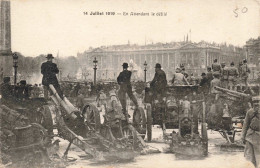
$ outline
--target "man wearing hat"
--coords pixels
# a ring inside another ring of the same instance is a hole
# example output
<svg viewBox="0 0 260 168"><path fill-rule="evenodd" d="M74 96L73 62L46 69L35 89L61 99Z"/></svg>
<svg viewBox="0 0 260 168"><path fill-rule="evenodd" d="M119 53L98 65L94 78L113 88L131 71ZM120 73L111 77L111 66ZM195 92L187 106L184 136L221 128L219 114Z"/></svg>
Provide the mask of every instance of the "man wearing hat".
<svg viewBox="0 0 260 168"><path fill-rule="evenodd" d="M118 77L117 76L117 81L120 86L120 88L118 92L118 96L121 104L122 106L123 111L128 121L128 116L126 108L126 93L133 102L135 104L136 108L138 107L138 103L136 98L133 94L132 90L131 79L132 72L127 70L128 68L128 63L123 63L123 71L121 72L120 73Z"/></svg>
<svg viewBox="0 0 260 168"><path fill-rule="evenodd" d="M234 90L236 90L235 86L236 84L236 80L238 76L239 75L238 70L234 65L234 62L231 62L230 66L228 70L228 83L229 89Z"/></svg>
<svg viewBox="0 0 260 168"><path fill-rule="evenodd" d="M241 67L241 76L240 74L241 78L241 82L245 84L246 88L248 87L248 81L247 81L249 76L250 70L248 67L247 62L247 61L245 58L243 61L243 65Z"/></svg>
<svg viewBox="0 0 260 168"><path fill-rule="evenodd" d="M52 84L61 98L63 98L63 94L60 88L60 86L57 79L56 74L60 73L59 72L59 70L56 64L52 62L54 58L52 55L53 54L48 54L46 58L47 58L47 61L43 63L42 62L41 69L41 73L43 74L42 83L44 86L44 95L45 99L48 99L48 89L50 84Z"/></svg>
<svg viewBox="0 0 260 168"><path fill-rule="evenodd" d="M253 103L253 108L252 108L247 111L245 119L243 124L242 135L241 139L245 145L244 155L246 159L250 161L258 168L260 165L260 107L259 100L260 102L260 97L258 96L252 98L254 105Z"/></svg>
<svg viewBox="0 0 260 168"><path fill-rule="evenodd" d="M158 62L155 67L155 75L153 80L151 81L150 86L153 93L156 99L157 97L158 99L158 95L159 96L165 97L166 95L166 91L167 81L165 72L161 69L161 66Z"/></svg>

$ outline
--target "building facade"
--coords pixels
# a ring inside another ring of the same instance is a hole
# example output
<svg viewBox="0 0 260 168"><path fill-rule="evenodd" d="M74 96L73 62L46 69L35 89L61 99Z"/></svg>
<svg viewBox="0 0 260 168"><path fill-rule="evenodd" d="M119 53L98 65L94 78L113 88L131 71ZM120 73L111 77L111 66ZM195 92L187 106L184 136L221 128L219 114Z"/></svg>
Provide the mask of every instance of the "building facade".
<svg viewBox="0 0 260 168"><path fill-rule="evenodd" d="M135 63L137 73L139 74L137 80L144 80L144 63L147 62L147 81L152 80L155 72L154 68L156 63L160 63L163 69L167 75L167 79L170 79L175 71L176 68L180 66L180 64L184 64L186 69L189 74L192 73L196 76L200 76L202 72L206 72L206 68L212 64L214 59L218 59L219 63L224 62L229 63L233 61L238 64L239 60L242 60L245 54L242 48L237 48L237 47L222 45L224 46L219 46L211 44L204 42L197 43L185 42L177 42L173 43L169 43L165 44L160 43L147 45L143 46L133 45L124 45L105 47L104 46L94 49L90 48L90 49L82 53L78 53L77 56L81 67L87 72L89 80L93 78L93 61L95 57L98 61L97 79L115 80L122 68L123 61L130 63L131 61Z"/></svg>

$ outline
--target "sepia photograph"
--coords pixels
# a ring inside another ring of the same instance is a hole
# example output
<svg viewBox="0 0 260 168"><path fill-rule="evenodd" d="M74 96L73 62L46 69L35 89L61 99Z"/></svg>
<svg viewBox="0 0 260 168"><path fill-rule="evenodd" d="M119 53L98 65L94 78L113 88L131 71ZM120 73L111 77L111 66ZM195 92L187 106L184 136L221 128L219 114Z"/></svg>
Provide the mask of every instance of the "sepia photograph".
<svg viewBox="0 0 260 168"><path fill-rule="evenodd" d="M179 168L260 168L260 0L94 0L0 0L0 168Z"/></svg>

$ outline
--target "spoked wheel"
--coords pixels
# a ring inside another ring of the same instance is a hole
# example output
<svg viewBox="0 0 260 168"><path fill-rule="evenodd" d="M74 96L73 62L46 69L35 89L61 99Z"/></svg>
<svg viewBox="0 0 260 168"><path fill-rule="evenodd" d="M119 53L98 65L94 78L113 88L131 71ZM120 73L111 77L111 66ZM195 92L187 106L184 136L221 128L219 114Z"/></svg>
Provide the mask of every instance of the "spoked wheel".
<svg viewBox="0 0 260 168"><path fill-rule="evenodd" d="M53 122L51 112L49 106L45 105L41 107L38 110L38 112L35 118L35 122L41 125L46 129L48 130L48 134L51 135L53 134Z"/></svg>
<svg viewBox="0 0 260 168"><path fill-rule="evenodd" d="M100 130L101 123L100 116L98 109L92 104L87 104L83 107L82 114L85 119L86 119L87 125L93 129L98 130Z"/></svg>
<svg viewBox="0 0 260 168"><path fill-rule="evenodd" d="M143 134L141 135L144 140L146 133L146 119L145 114L143 108L140 107L134 111L133 118L133 125L137 131L138 133Z"/></svg>
<svg viewBox="0 0 260 168"><path fill-rule="evenodd" d="M152 110L151 105L152 104L148 104L146 105L146 109L147 123L147 138L148 142L151 142L152 136L152 113L151 108Z"/></svg>
<svg viewBox="0 0 260 168"><path fill-rule="evenodd" d="M127 125L122 128L123 137L128 139L131 143L134 149L136 149L138 146L137 137L137 133L131 129L129 125Z"/></svg>

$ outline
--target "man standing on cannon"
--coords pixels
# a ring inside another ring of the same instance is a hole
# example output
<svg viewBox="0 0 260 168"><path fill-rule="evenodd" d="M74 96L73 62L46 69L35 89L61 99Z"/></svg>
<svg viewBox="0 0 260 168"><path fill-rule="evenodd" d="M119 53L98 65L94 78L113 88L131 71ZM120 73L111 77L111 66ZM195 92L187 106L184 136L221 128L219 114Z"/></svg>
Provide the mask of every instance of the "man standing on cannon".
<svg viewBox="0 0 260 168"><path fill-rule="evenodd" d="M166 96L166 91L167 81L165 72L161 69L161 66L158 62L155 67L155 75L153 80L151 81L150 86L153 93L154 98L159 99L161 99Z"/></svg>
<svg viewBox="0 0 260 168"><path fill-rule="evenodd" d="M43 63L42 62L41 69L41 73L43 74L42 83L44 87L44 98L47 99L48 99L48 95L49 85L52 84L56 90L59 96L63 99L63 94L62 92L56 76L59 72L59 70L56 64L52 62L54 58L52 54L48 54L46 58L47 58L47 61Z"/></svg>
<svg viewBox="0 0 260 168"><path fill-rule="evenodd" d="M128 68L128 63L123 63L123 70L119 75L117 78L117 81L120 86L120 88L118 92L118 96L121 104L122 106L123 112L126 117L128 123L128 117L129 117L127 113L126 106L126 92L131 100L132 100L136 107L137 110L138 106L138 103L136 98L133 94L132 90L131 79L132 72L127 70Z"/></svg>

